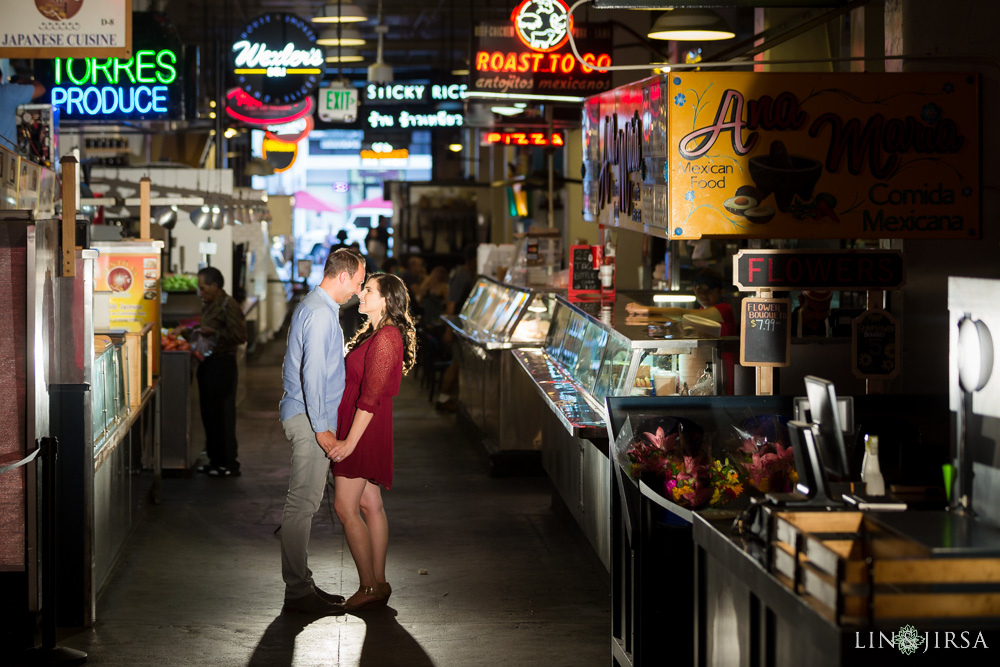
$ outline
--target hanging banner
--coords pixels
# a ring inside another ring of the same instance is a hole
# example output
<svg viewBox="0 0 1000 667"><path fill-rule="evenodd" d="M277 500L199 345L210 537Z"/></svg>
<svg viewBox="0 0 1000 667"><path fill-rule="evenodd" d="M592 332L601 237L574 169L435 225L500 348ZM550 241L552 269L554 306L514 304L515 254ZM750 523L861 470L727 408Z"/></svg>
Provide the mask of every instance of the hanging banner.
<svg viewBox="0 0 1000 667"><path fill-rule="evenodd" d="M132 24L132 0L21 0L17 2L5 2L0 27L0 58L129 58L131 54Z"/></svg>
<svg viewBox="0 0 1000 667"><path fill-rule="evenodd" d="M726 238L873 238L964 239L981 237L981 199L979 77L974 74L905 73L744 73L680 72L647 79L587 99L584 108L584 218L613 226L633 227L671 239Z"/></svg>
<svg viewBox="0 0 1000 667"><path fill-rule="evenodd" d="M737 236L745 238L976 238L980 237L979 78L972 74L921 74L851 74L676 73L667 76L670 225L670 238Z"/></svg>

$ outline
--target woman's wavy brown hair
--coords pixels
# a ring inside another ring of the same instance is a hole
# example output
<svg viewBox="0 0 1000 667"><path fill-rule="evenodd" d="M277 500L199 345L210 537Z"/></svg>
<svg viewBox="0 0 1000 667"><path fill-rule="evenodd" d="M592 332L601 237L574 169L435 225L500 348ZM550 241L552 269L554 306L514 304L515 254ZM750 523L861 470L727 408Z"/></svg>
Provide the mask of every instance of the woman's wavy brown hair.
<svg viewBox="0 0 1000 667"><path fill-rule="evenodd" d="M405 376L414 365L416 360L416 340L415 327L409 311L409 293L401 278L392 274L374 273L367 280L375 279L379 293L385 300L386 311L378 328L389 325L395 326L401 334L404 349L402 371ZM348 344L348 350L352 350L377 332L369 317Z"/></svg>

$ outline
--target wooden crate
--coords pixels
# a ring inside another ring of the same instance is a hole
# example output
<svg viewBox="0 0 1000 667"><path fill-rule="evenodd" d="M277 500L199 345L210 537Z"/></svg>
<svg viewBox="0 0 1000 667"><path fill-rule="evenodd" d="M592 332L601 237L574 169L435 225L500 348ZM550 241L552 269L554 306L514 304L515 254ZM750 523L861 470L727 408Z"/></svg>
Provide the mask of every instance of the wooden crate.
<svg viewBox="0 0 1000 667"><path fill-rule="evenodd" d="M899 619L976 619L1000 617L1000 558L932 557L926 548L904 536L886 530L861 512L811 512L776 512L773 521L770 567L776 577L809 602L815 609L835 622L848 625Z"/></svg>
<svg viewBox="0 0 1000 667"><path fill-rule="evenodd" d="M132 332L126 332L124 345L126 358L124 362L127 370L126 375L126 391L128 403L130 410L139 406L145 393L152 385L152 349L153 342L152 325L146 325L142 331Z"/></svg>

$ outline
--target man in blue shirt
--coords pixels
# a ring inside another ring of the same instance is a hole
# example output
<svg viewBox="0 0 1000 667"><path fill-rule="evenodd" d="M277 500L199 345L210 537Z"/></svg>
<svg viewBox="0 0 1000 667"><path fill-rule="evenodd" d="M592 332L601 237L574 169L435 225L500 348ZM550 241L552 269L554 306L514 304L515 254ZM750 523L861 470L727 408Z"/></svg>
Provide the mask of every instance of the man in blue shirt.
<svg viewBox="0 0 1000 667"><path fill-rule="evenodd" d="M365 275L363 259L350 249L332 251L327 258L322 281L299 305L292 317L283 369L284 395L279 404L280 416L285 433L292 445L290 480L281 529L282 576L286 585L283 611L323 614L343 614L343 596L327 594L316 586L307 563L307 552L313 517L322 500L329 471L328 451L335 445L337 412L345 388L344 340L339 321L340 306L361 290Z"/></svg>
<svg viewBox="0 0 1000 667"><path fill-rule="evenodd" d="M17 152L16 123L16 115L17 107L29 103L45 93L45 88L39 82L32 82L27 85L23 85L19 83L9 83L8 78L13 74L8 59L2 59L0 63L0 143L7 149Z"/></svg>

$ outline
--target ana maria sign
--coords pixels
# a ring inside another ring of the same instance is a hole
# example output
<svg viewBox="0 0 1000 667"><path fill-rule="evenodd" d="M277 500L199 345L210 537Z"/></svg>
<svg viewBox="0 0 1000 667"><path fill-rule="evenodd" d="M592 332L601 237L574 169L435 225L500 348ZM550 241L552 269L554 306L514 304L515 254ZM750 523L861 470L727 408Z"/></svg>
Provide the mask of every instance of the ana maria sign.
<svg viewBox="0 0 1000 667"><path fill-rule="evenodd" d="M178 78L178 54L172 49L138 50L130 59L56 58L53 62L52 85L49 92L51 105L59 108L62 120L143 119L181 118L181 87Z"/></svg>
<svg viewBox="0 0 1000 667"><path fill-rule="evenodd" d="M316 44L316 38L308 22L292 14L266 14L256 19L246 27L232 47L231 52L232 71L238 86L251 97L265 104L289 104L305 98L319 83L324 73L324 53Z"/></svg>

